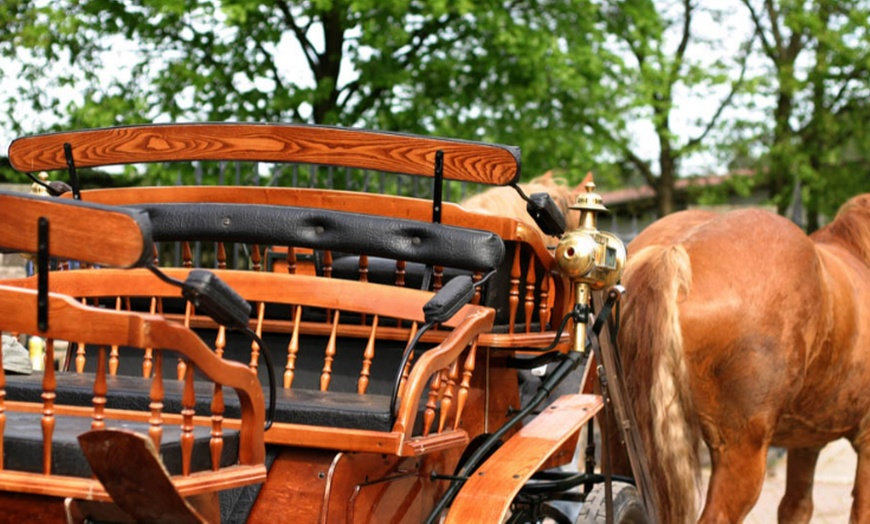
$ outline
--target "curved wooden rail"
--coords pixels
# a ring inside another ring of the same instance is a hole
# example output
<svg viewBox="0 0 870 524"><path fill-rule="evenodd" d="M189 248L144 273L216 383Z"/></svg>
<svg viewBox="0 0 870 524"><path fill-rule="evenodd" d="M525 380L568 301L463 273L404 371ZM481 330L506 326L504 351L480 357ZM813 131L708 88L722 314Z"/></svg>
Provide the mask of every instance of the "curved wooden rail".
<svg viewBox="0 0 870 524"><path fill-rule="evenodd" d="M222 123L190 123L183 124L141 125L47 134L19 138L9 146L9 159L13 167L22 173L67 168L63 144L70 144L76 167L91 167L120 164L204 160L228 160L307 163L358 168L434 177L436 151L443 151L443 172L445 179L459 180L496 185L504 185L519 180L519 149L514 147L385 132L319 126L284 124Z"/></svg>

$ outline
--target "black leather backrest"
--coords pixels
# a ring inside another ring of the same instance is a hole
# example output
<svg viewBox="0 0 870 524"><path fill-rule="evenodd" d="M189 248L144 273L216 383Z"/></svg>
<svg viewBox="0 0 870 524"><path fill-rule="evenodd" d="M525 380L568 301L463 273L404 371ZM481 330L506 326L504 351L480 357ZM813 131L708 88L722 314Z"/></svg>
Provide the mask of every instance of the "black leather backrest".
<svg viewBox="0 0 870 524"><path fill-rule="evenodd" d="M145 210L151 218L154 241L225 241L312 248L375 256L476 271L488 272L499 267L504 257L505 247L500 237L490 232L431 223L346 212L301 207L238 204L190 203L146 204L129 206Z"/></svg>

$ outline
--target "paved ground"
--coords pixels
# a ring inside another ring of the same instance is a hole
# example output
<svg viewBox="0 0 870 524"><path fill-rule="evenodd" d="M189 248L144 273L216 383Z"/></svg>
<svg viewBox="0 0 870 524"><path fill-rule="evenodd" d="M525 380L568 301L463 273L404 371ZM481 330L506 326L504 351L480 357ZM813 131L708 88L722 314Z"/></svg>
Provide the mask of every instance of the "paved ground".
<svg viewBox="0 0 870 524"><path fill-rule="evenodd" d="M844 440L839 440L830 444L823 450L818 463L814 489L814 502L815 508L812 520L812 524L841 524L848 523L852 500L851 491L853 483L857 459L856 455L850 444ZM760 499L746 521L747 524L768 524L777 522L777 507L785 489L786 460L785 455L771 459L766 480Z"/></svg>

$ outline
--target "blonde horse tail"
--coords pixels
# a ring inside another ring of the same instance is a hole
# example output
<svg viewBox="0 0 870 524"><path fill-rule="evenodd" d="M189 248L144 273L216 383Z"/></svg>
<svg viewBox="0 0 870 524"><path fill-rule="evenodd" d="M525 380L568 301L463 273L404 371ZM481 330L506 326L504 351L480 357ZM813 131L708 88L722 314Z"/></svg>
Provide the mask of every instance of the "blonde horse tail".
<svg viewBox="0 0 870 524"><path fill-rule="evenodd" d="M661 523L695 522L697 518L697 500L699 472L698 446L699 426L693 415L688 369L683 349L678 302L689 291L692 276L689 256L682 246L653 246L641 250L630 259L623 281L627 291L622 309L624 313L619 334L620 349L628 392L642 438Z"/></svg>

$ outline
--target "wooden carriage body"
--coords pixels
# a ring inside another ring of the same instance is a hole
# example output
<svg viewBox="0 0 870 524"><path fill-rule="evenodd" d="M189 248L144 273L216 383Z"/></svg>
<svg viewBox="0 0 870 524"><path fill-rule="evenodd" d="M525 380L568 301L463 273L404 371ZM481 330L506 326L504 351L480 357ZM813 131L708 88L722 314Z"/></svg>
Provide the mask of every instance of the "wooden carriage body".
<svg viewBox="0 0 870 524"><path fill-rule="evenodd" d="M0 496L11 513L38 506L45 519L58 521L109 520L197 521L420 522L429 514L471 444L500 427L521 406L517 370L510 365L517 353L568 346L569 335L557 336L558 323L572 308L572 291L539 234L521 220L480 214L442 201L310 188L184 186L91 190L58 198L0 194L1 248L41 254L42 270L32 277L0 282L0 330L43 338L49 365L62 342L67 348L60 369L20 376L0 374L0 427L4 441ZM311 126L239 124L176 124L116 128L25 137L11 144L11 165L24 172L67 170L116 164L226 160L312 163L389 171L431 178L503 185L519 180L519 152L511 148L470 142ZM448 517L454 521L503 519L522 484L537 470L572 460L578 428L602 408L600 397L576 395L561 399L523 428L512 431L496 462L487 462L492 481L469 482ZM255 341L215 320L183 296L176 285L204 266L250 305L247 327ZM129 443L118 443L116 455L96 456L78 449L75 437L88 429L106 449L112 437L97 432L108 427L141 434L168 482L141 482L154 490L152 501L126 484L139 482ZM477 283L468 304L455 307L448 318L429 323L426 311L458 275ZM276 386L271 427L263 430L271 402L264 351L274 360ZM163 487L181 497L182 507L162 501ZM179 250L179 268L164 253ZM229 252L244 253L227 265Z"/></svg>

